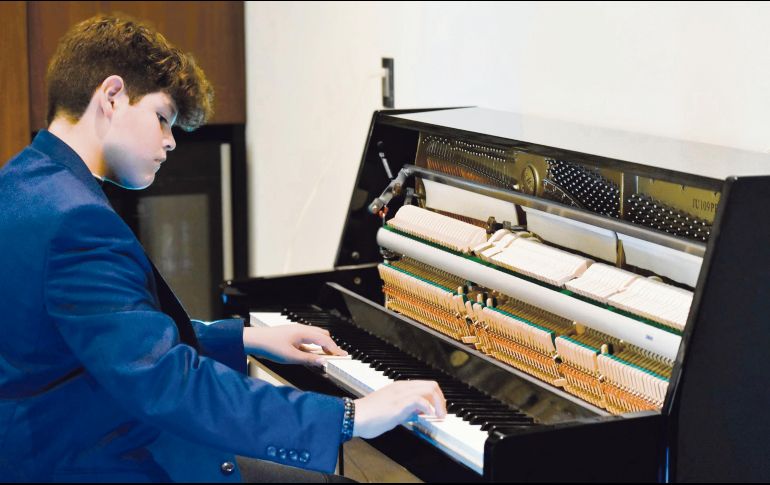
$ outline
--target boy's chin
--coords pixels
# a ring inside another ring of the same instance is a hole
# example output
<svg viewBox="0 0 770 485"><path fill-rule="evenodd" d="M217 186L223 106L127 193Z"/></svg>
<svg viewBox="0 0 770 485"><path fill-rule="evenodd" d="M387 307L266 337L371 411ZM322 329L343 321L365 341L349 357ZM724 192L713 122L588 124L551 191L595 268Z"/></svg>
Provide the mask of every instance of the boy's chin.
<svg viewBox="0 0 770 485"><path fill-rule="evenodd" d="M106 179L114 184L129 190L140 190L145 189L153 183L155 179L155 172L151 173L148 173L141 176L123 177L117 177L114 179Z"/></svg>

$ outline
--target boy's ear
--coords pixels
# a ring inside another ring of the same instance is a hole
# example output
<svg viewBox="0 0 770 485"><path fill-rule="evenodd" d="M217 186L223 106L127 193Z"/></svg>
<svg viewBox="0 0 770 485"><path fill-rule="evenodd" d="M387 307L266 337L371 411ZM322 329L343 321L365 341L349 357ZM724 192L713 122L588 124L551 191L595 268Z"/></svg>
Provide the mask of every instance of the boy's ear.
<svg viewBox="0 0 770 485"><path fill-rule="evenodd" d="M123 79L117 75L111 75L105 79L97 90L97 94L99 98L99 104L102 111L107 118L111 118L115 110L115 103L122 96L126 95L125 85Z"/></svg>

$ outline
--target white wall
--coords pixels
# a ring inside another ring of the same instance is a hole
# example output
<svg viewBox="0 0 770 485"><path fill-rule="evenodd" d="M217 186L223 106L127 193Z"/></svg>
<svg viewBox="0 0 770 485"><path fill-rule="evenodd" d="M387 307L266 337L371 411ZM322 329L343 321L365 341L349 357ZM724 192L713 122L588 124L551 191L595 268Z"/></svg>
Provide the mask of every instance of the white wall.
<svg viewBox="0 0 770 485"><path fill-rule="evenodd" d="M380 58L395 57L396 108L477 105L602 126L770 152L770 58L770 5L742 3L449 3L246 3L247 113L247 149L249 158L251 275L314 271L332 266L372 111L380 107Z"/></svg>

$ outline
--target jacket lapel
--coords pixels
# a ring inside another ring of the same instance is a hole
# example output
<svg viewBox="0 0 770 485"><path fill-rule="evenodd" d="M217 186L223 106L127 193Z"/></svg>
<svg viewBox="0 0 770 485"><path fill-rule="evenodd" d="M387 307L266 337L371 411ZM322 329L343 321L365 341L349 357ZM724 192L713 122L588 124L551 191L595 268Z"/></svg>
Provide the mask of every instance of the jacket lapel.
<svg viewBox="0 0 770 485"><path fill-rule="evenodd" d="M188 314L167 284L150 258L148 257L151 267L152 265L156 293L159 301L161 311L171 317L175 322L179 332L181 341L200 351L200 349L197 338Z"/></svg>

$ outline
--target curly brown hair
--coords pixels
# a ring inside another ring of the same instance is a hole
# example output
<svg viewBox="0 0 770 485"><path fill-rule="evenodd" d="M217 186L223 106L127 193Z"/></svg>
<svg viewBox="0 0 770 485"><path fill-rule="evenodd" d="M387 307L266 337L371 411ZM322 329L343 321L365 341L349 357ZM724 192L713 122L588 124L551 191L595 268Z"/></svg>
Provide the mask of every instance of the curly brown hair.
<svg viewBox="0 0 770 485"><path fill-rule="evenodd" d="M169 43L161 34L147 25L123 14L111 15L99 15L78 23L61 39L47 69L48 99L47 121L49 125L57 115L64 115L75 121L79 120L89 104L94 92L108 76L117 74L123 78L130 103L134 104L147 94L161 91L167 93L177 105L178 113L176 124L187 131L192 131L206 122L213 114L213 88L191 54L183 52Z"/></svg>

